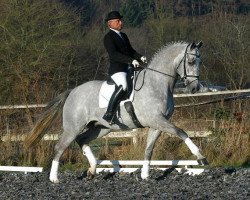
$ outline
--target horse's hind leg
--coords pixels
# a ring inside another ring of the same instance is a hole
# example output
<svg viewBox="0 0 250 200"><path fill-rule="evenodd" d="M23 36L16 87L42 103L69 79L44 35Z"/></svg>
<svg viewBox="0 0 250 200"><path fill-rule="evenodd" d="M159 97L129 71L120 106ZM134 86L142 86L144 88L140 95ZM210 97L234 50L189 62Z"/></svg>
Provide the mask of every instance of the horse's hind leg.
<svg viewBox="0 0 250 200"><path fill-rule="evenodd" d="M95 126L97 127L91 127L84 132L76 138L76 141L82 149L83 151L83 155L85 155L90 165L90 167L87 172L87 179L92 179L96 173L96 169L97 161L91 149L88 144L89 144L89 142L97 138L98 138L102 137L110 132L110 129L104 129L104 128L100 126Z"/></svg>
<svg viewBox="0 0 250 200"><path fill-rule="evenodd" d="M58 177L59 160L61 156L65 150L71 143L76 137L76 134L71 134L65 131L64 131L55 147L55 149L54 160L53 158L50 174L50 178L49 176L50 181L54 183L58 183L59 182Z"/></svg>
<svg viewBox="0 0 250 200"><path fill-rule="evenodd" d="M149 175L150 162L152 155L153 149L156 141L160 135L161 131L153 129L150 128L148 134L147 139L147 143L145 151L144 162L143 166L141 170L141 178L143 179L147 179Z"/></svg>

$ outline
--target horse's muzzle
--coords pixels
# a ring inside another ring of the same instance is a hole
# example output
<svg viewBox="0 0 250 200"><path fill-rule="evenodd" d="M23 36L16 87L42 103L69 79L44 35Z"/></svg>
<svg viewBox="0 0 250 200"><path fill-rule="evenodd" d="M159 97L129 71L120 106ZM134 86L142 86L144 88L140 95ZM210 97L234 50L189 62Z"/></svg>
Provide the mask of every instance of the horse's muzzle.
<svg viewBox="0 0 250 200"><path fill-rule="evenodd" d="M191 82L186 86L188 91L193 94L194 92L195 94L198 90L199 92L200 86L198 79L197 79Z"/></svg>

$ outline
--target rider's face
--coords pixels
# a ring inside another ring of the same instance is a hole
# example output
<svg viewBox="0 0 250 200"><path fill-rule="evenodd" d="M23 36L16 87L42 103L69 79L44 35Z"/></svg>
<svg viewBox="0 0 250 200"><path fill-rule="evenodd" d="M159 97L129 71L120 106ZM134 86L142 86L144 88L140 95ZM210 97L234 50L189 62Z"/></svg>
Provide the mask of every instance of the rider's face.
<svg viewBox="0 0 250 200"><path fill-rule="evenodd" d="M108 23L109 27L116 30L120 31L122 28L122 23L121 19L111 19L113 20L109 20Z"/></svg>

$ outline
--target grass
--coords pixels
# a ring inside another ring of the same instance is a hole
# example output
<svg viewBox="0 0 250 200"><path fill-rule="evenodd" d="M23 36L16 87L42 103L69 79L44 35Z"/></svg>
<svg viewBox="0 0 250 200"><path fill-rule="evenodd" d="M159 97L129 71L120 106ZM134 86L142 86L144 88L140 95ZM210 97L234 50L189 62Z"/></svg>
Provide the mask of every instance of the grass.
<svg viewBox="0 0 250 200"><path fill-rule="evenodd" d="M239 123L235 121L227 120L229 121L221 121L218 128L214 130L212 135L203 143L204 148L204 152L210 160L211 166L250 166L250 125L243 122Z"/></svg>

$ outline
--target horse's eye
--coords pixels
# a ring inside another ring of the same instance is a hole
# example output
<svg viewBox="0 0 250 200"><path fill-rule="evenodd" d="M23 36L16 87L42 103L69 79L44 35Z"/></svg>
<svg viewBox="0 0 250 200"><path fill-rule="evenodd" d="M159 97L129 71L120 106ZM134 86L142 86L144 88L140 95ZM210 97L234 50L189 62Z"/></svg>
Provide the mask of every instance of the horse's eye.
<svg viewBox="0 0 250 200"><path fill-rule="evenodd" d="M196 61L196 59L189 59L188 62L190 65L194 65Z"/></svg>

